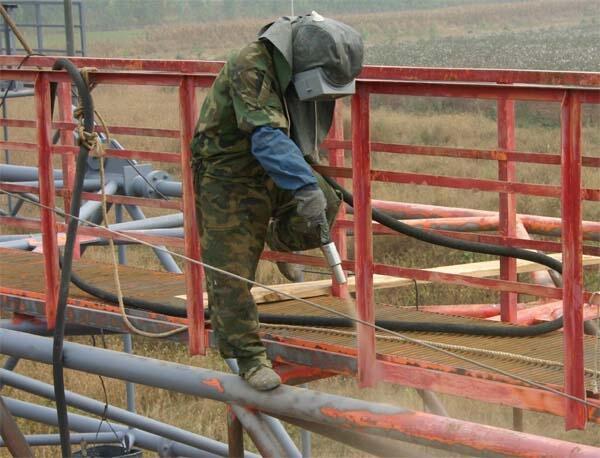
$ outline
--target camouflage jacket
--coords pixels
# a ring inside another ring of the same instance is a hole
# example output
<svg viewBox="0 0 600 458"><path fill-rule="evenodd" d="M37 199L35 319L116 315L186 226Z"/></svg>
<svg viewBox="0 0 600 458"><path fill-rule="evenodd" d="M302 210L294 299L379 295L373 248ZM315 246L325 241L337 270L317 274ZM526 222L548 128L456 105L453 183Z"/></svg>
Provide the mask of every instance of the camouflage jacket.
<svg viewBox="0 0 600 458"><path fill-rule="evenodd" d="M250 44L229 58L214 82L202 106L192 146L193 166L201 169L201 174L240 181L260 175L264 175L265 171L251 153L251 134L255 128L266 125L287 130L289 123L284 111L283 99L276 76L272 57L265 43L256 41Z"/></svg>

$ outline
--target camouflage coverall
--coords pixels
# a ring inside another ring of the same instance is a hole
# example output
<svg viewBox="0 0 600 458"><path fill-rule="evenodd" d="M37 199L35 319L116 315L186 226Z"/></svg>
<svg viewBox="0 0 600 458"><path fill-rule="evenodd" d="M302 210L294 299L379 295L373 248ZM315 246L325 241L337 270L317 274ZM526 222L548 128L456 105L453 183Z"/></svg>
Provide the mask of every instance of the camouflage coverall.
<svg viewBox="0 0 600 458"><path fill-rule="evenodd" d="M281 93L270 52L263 42L253 42L229 59L217 77L203 104L192 144L197 213L204 262L252 280L265 242L273 249L283 251L299 251L319 247L320 241L316 229L309 229L304 219L297 214L292 192L278 188L251 153L251 134L256 127L267 126L288 130L288 125ZM208 304L211 314L211 321L221 355L225 358L237 358L241 374L260 364L270 366L264 347L258 335L259 325L257 308L250 292L251 285L206 269ZM323 179L317 175L318 184L327 198L327 216L331 226L340 203L339 197Z"/></svg>

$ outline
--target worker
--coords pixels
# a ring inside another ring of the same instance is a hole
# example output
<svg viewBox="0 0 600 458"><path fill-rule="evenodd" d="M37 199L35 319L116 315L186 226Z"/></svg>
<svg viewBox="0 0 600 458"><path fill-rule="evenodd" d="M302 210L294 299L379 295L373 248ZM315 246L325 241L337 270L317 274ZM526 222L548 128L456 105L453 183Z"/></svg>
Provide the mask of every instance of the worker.
<svg viewBox="0 0 600 458"><path fill-rule="evenodd" d="M339 196L308 164L304 156L315 156L332 123L335 98L352 92L355 78L362 68L363 46L361 36L351 27L313 12L305 16L283 17L262 28L257 39L230 57L216 78L203 103L192 144L197 214L204 262L253 281L265 241L272 250L292 252L320 247L319 229L332 225L340 202ZM280 377L272 368L259 334L258 312L248 283L207 269L206 280L211 323L219 351L224 358L237 358L239 375L257 390L272 390L281 384ZM285 277L295 281L303 277L300 265L277 263Z"/></svg>

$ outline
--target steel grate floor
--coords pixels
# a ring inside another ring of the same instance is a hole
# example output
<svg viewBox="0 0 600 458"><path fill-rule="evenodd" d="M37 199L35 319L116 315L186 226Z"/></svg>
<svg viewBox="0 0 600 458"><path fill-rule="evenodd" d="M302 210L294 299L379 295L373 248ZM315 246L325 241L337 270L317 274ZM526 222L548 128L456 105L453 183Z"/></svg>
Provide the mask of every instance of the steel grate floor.
<svg viewBox="0 0 600 458"><path fill-rule="evenodd" d="M494 337L436 333L406 333L410 337L434 343L468 347L457 352L474 360L543 384L562 386L563 380L562 332L557 331L534 337ZM24 295L28 292L44 294L44 264L42 254L14 250L0 249L0 305L4 308L1 294ZM122 287L125 295L141 298L185 308L185 301L174 296L186 293L183 276L169 273L153 271L127 266L120 266ZM355 354L355 337L351 328L342 329L304 328L292 326L266 325L262 327L265 336L293 340L295 344L316 347L346 354ZM486 371L471 363L462 361L443 353L394 338L377 336L377 351L381 358L400 364L408 364L412 361L424 362L432 367L452 367L454 371L469 370ZM391 320L442 322L456 323L469 321L473 319L417 311L413 309L379 305L376 308L376 318ZM90 282L108 290L114 291L111 265L82 259L74 262L74 271ZM297 315L328 315L329 313L296 301L282 301L260 305L259 310L265 313ZM584 336L587 389L591 391L593 380L594 356L594 337ZM318 297L311 300L334 309L352 314L353 301L329 297ZM72 285L70 297L100 304L104 302L91 296ZM498 323L482 320L475 320L482 325L498 325ZM544 361L527 361L522 358L533 358Z"/></svg>

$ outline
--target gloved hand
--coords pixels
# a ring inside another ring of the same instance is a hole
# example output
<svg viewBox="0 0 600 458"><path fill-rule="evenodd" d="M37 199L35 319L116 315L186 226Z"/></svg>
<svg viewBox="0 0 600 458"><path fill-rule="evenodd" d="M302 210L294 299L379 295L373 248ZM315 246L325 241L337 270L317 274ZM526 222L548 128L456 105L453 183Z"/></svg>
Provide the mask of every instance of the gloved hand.
<svg viewBox="0 0 600 458"><path fill-rule="evenodd" d="M313 227L321 226L327 223L326 213L325 212L327 204L326 199L321 189L315 185L308 185L297 190L294 195L297 202L297 213L301 216Z"/></svg>

